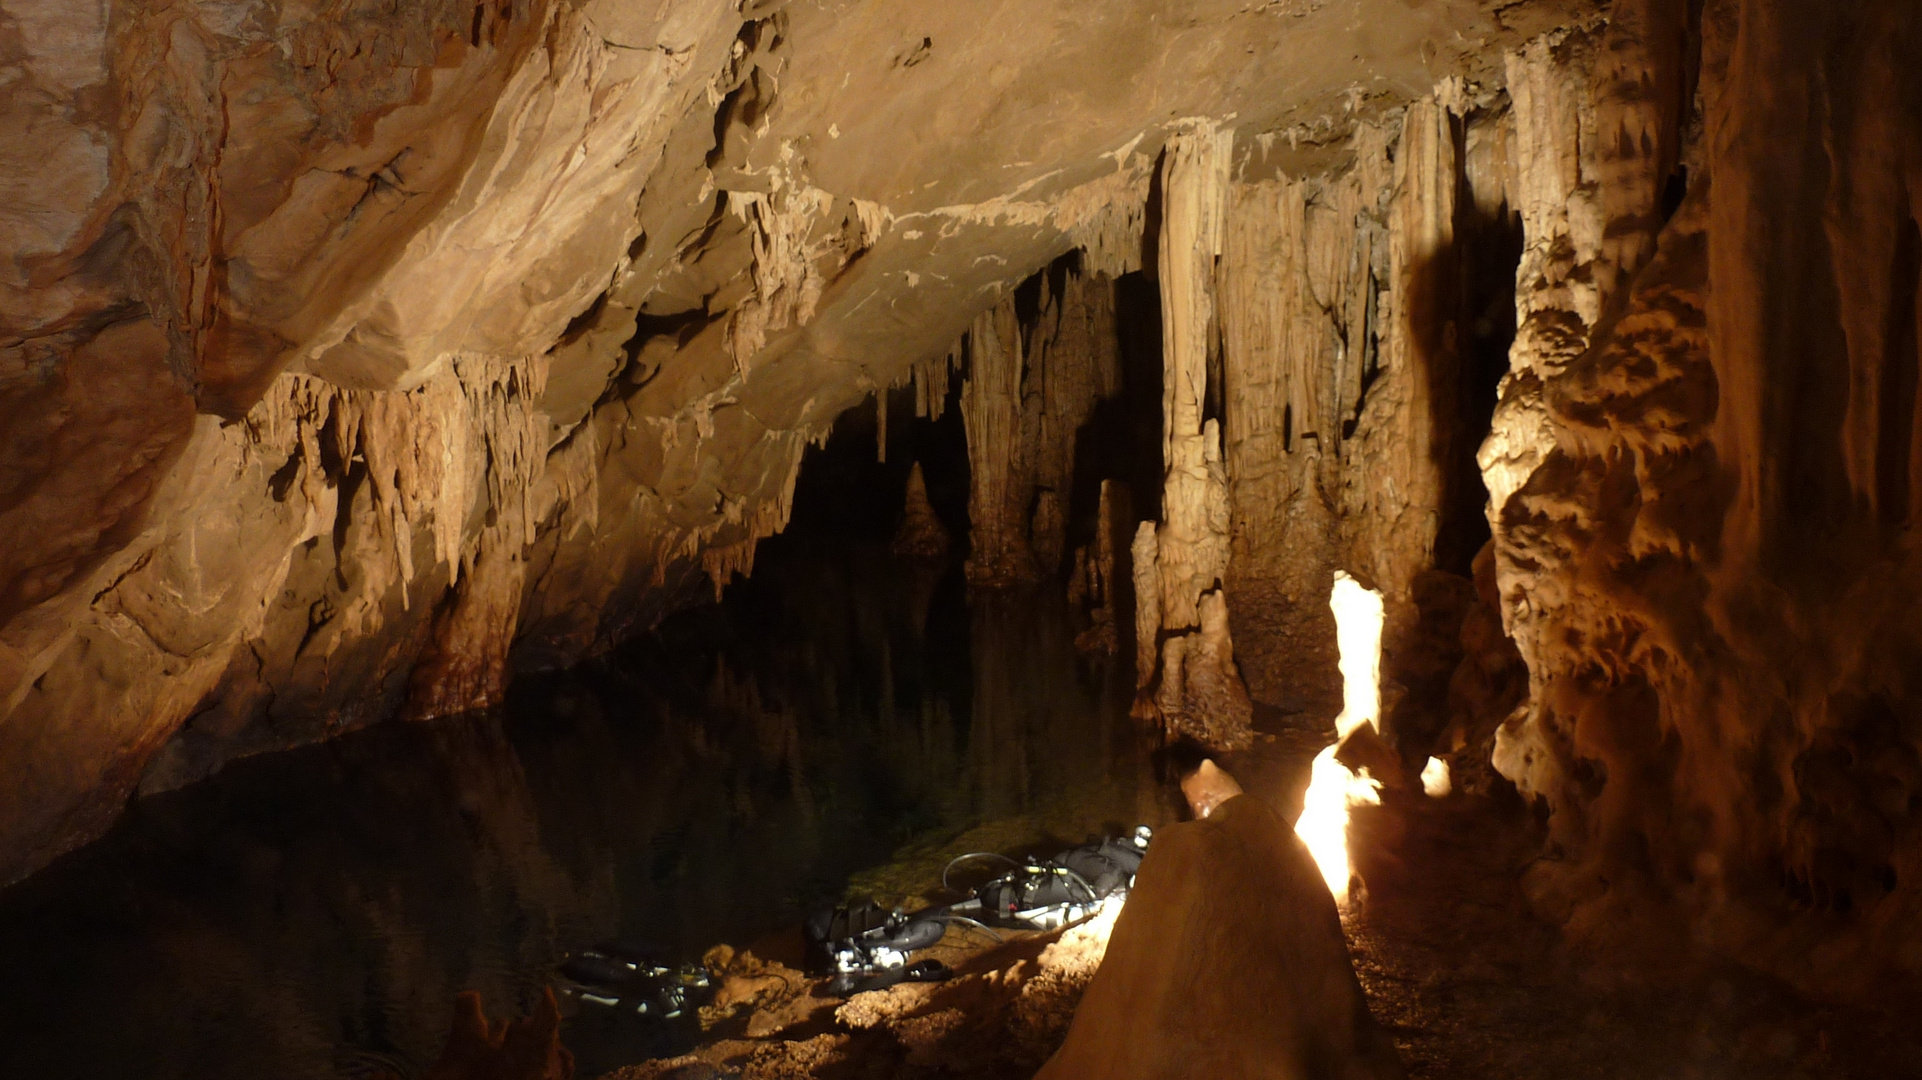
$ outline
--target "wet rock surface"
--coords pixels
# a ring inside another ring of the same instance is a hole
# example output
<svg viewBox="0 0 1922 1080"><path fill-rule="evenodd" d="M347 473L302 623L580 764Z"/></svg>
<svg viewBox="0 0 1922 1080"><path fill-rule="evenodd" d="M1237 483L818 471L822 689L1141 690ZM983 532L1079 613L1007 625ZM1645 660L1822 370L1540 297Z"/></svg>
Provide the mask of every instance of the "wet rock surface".
<svg viewBox="0 0 1922 1080"><path fill-rule="evenodd" d="M1569 939L1558 926L1533 915L1522 884L1539 856L1543 828L1514 800L1460 795L1431 800L1415 790L1386 793L1382 806L1356 810L1352 850L1364 885L1340 914L1341 931L1370 1014L1409 1077L1426 1080L1495 1075L1525 1079L1657 1077L1875 1078L1908 1074L1922 1061L1922 1043L1905 1019L1914 989L1891 985L1878 1001L1817 999L1691 942L1680 930L1607 949ZM918 986L825 1001L791 993L768 999L766 1031L617 1073L624 1080L661 1077L1028 1076L1068 1033L1066 1012L1039 1029L1023 1028L1019 1003L1032 994L1033 943L1004 953L975 953L980 979L968 995L945 997L939 988ZM1308 760L1326 737L1314 729L1273 723L1251 750L1225 758L1252 794L1282 810L1299 805ZM1070 970L1063 982L1071 998L1080 995L1093 971ZM1250 999L1232 1007L1236 1016L1265 1016L1268 1006ZM1137 1026L1121 1044L1138 1046L1145 1035ZM786 1026L802 1014L813 1023ZM1175 962L1158 951L1154 963Z"/></svg>
<svg viewBox="0 0 1922 1080"><path fill-rule="evenodd" d="M982 1078L1033 1075L1061 1041L1105 948L1111 917L1046 935L1015 932L1009 945L983 948L979 939L954 931L928 954L946 960L956 973L941 983L907 983L843 1000L826 995L825 980L807 980L785 968L772 980L761 974L758 984L732 1005L745 1014L703 1017L715 1039L691 1054L615 1070L607 1080L687 1080L724 1077L811 1078L843 1077ZM751 956L729 955L723 969L763 974L769 966Z"/></svg>

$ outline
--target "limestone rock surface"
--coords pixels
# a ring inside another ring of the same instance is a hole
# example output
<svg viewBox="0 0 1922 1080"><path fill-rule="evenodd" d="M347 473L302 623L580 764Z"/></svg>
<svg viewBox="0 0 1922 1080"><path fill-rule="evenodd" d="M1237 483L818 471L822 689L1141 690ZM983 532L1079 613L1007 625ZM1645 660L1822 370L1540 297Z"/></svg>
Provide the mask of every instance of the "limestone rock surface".
<svg viewBox="0 0 1922 1080"><path fill-rule="evenodd" d="M1215 806L1205 819L1166 826L1157 832L1063 1045L1036 1080L1082 1077L1364 1077L1388 1080L1404 1075L1389 1039L1373 1022L1349 959L1335 904L1306 849L1281 817L1253 796L1239 794Z"/></svg>
<svg viewBox="0 0 1922 1080"><path fill-rule="evenodd" d="M1637 0L1593 32L1550 35L1510 55L1512 197L1528 233L1517 288L1519 330L1491 436L1480 450L1494 531L1500 614L1528 668L1528 698L1497 731L1494 767L1552 808L1555 839L1567 856L1530 879L1539 910L1595 932L1653 910L1691 920L1701 938L1805 983L1873 995L1917 969L1909 926L1917 909L1918 791L1922 791L1918 635L1916 339L1922 244L1916 227L1918 72L1897 59L1922 41L1922 17L1908 5L1857 5L1850 14L1771 0L1716 0L1694 7ZM1816 85L1837 87L1823 110L1807 106Z"/></svg>

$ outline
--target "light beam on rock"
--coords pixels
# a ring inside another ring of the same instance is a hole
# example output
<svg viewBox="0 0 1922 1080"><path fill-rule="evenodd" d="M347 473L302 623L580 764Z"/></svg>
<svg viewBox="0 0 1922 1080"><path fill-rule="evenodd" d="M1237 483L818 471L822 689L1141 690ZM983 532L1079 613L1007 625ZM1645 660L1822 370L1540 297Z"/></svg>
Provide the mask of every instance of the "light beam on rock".
<svg viewBox="0 0 1922 1080"><path fill-rule="evenodd" d="M1336 572L1330 603L1338 625L1339 667L1344 679L1344 708L1336 720L1337 740L1315 758L1301 816L1297 819L1296 832L1309 849L1338 904L1347 900L1352 870L1347 833L1351 806L1379 803L1380 784L1363 769L1358 775L1335 758L1341 742L1365 723L1379 731L1379 661L1384 609L1381 593L1366 588L1344 572Z"/></svg>

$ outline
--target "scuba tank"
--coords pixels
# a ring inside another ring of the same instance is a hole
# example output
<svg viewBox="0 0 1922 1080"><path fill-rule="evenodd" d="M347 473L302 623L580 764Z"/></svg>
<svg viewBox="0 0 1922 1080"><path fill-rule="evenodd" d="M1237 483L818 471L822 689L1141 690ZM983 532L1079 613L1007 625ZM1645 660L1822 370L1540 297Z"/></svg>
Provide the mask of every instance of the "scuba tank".
<svg viewBox="0 0 1922 1080"><path fill-rule="evenodd" d="M898 909L887 913L869 900L817 913L804 924L812 967L835 975L829 991L841 996L891 985L905 980L932 981L947 977L947 969L936 960L909 965L907 954L937 944L945 934L945 908L908 915Z"/></svg>
<svg viewBox="0 0 1922 1080"><path fill-rule="evenodd" d="M905 953L928 947L938 942L946 931L939 917L946 909L938 909L910 916L897 909L891 912L884 911L870 900L819 912L808 920L804 928L816 962L829 959L852 942L870 951L884 948Z"/></svg>
<svg viewBox="0 0 1922 1080"><path fill-rule="evenodd" d="M556 967L558 993L581 1003L626 1012L648 1019L674 1019L705 1002L712 994L711 978L699 964L666 965L653 951L614 943L607 943L570 954Z"/></svg>
<svg viewBox="0 0 1922 1080"><path fill-rule="evenodd" d="M832 975L829 992L842 997L907 981L938 981L953 973L934 959L910 963L910 953L938 944L950 923L969 924L1000 940L988 923L1032 930L1052 930L1093 915L1104 901L1130 889L1153 832L1144 824L1125 837L1103 839L1060 853L1050 860L1031 858L1024 864L994 853L969 853L952 860L942 874L943 885L955 891L948 878L955 865L973 859L994 859L1010 864L1012 869L978 887L967 900L910 914L883 910L870 899L817 912L804 923L811 970Z"/></svg>
<svg viewBox="0 0 1922 1080"><path fill-rule="evenodd" d="M1005 925L1034 930L1052 930L1092 915L1104 900L1129 890L1152 836L1152 829L1142 824L1126 838L1109 838L1071 849L1046 860L1033 858L976 889L974 901L954 905L955 912L977 903L984 918ZM981 856L969 854L949 863L949 870L960 861Z"/></svg>
<svg viewBox="0 0 1922 1080"><path fill-rule="evenodd" d="M1090 884L1096 896L1102 899L1129 888L1144 856L1151 833L1147 826L1140 826L1131 837L1123 839L1110 838L1065 852L1057 856L1053 861L1077 874Z"/></svg>

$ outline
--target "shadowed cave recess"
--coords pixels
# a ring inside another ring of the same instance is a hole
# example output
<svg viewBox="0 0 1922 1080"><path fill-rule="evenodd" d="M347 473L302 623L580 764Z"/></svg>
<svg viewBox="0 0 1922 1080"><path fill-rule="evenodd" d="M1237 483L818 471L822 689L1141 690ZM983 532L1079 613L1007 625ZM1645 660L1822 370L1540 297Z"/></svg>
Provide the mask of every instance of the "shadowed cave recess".
<svg viewBox="0 0 1922 1080"><path fill-rule="evenodd" d="M831 999L803 971L801 921L849 897L928 904L954 854L1037 855L1146 822L1174 838L1206 836L1179 784L1206 755L1284 823L1299 819L1324 746L1380 789L1349 801L1352 872L1331 962L1365 1007L1346 1014L1309 989L1223 999L1209 1054L1304 1030L1300 1060L1248 1060L1215 1076L1801 1077L1922 1075L1922 736L1922 8L1905 0L1125 0L1097 5L1035 0L422 0L0 4L0 693L0 1074L54 1077L1026 1077L1074 1058L1077 1001L1102 1016L1101 949L1082 928L955 953L956 980ZM613 939L707 964L718 999L673 1025L544 1006L560 958ZM1381 599L1378 717L1358 729L1332 594L1348 579ZM1317 880L1305 902L1263 899L1264 924L1333 925ZM449 1007L471 989L492 1016L530 1017L502 1035Z"/></svg>

